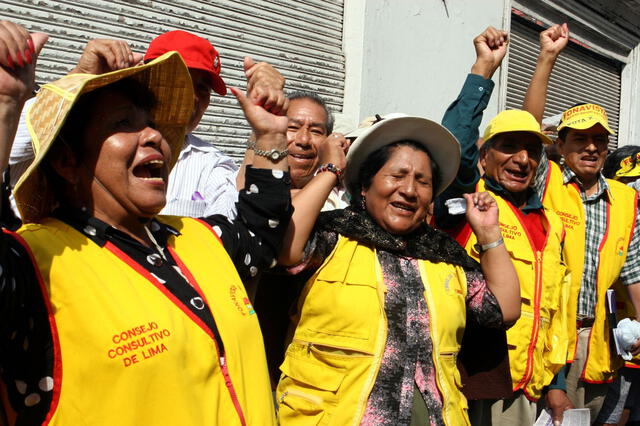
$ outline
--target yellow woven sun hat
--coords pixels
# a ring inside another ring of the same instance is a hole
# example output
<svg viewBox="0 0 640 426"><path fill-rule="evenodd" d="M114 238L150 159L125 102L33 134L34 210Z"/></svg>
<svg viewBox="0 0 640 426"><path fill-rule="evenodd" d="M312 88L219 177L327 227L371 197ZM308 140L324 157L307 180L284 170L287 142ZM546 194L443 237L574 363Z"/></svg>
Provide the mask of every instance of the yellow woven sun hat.
<svg viewBox="0 0 640 426"><path fill-rule="evenodd" d="M158 128L171 147L172 157L170 169L174 166L184 141L186 127L191 117L193 108L193 88L189 72L178 52L169 52L146 64L98 75L88 74L71 74L43 86L27 114L27 126L31 135L35 158L16 185L14 194L23 222L37 222L50 215L56 204L51 185L42 171L42 162L51 148L71 111L81 95L127 78L135 79L154 94L156 103L152 111L152 117Z"/></svg>
<svg viewBox="0 0 640 426"><path fill-rule="evenodd" d="M540 125L533 116L529 112L521 110L506 110L501 112L491 120L485 130L483 138L485 142L489 140L497 135L510 132L526 132L534 134L538 137L543 144L551 144L554 142L540 130Z"/></svg>
<svg viewBox="0 0 640 426"><path fill-rule="evenodd" d="M565 128L570 128L582 130L590 128L597 124L601 124L610 135L615 133L610 129L606 112L604 108L596 104L581 104L573 107L567 110L562 114L562 118L557 130L559 131Z"/></svg>

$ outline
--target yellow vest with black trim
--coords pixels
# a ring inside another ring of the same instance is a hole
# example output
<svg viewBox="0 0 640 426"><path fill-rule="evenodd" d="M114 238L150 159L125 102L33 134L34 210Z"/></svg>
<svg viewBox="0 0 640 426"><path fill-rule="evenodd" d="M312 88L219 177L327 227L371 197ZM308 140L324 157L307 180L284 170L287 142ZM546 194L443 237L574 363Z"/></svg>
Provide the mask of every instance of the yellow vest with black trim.
<svg viewBox="0 0 640 426"><path fill-rule="evenodd" d="M567 343L566 329L567 313L565 308L569 294L569 279L566 275L566 267L562 259L562 244L564 237L564 229L560 219L553 211L543 210L543 224L546 231L546 238L543 251L537 251L525 225L520 220L516 212L517 208L500 196L485 188L484 180L480 180L476 191L488 191L498 203L500 225L504 242L516 270L520 284L521 300L521 316L507 332L507 340L513 391L522 390L530 400L539 400L543 387L548 385L560 368L566 364L567 356ZM458 241L474 259L479 260L479 254L473 246L478 242L467 223L459 235Z"/></svg>
<svg viewBox="0 0 640 426"><path fill-rule="evenodd" d="M386 288L375 250L341 235L335 249L307 283L300 297L295 332L281 368L282 374L277 390L278 413L280 425L359 425L377 376L386 344L387 324L384 306ZM466 303L467 285L465 271L460 267L444 263L436 263L418 261L430 318L431 337L433 344L432 357L436 373L436 381L442 400L445 425L469 425L466 400L460 391L461 381L456 361L466 321Z"/></svg>
<svg viewBox="0 0 640 426"><path fill-rule="evenodd" d="M610 329L606 319L606 290L615 286L617 299L628 300L627 291L618 281L619 275L627 256L628 247L635 227L637 208L637 191L619 182L607 179L609 190L607 208L607 224L605 234L599 248L599 262L597 273L595 318L589 339L587 360L580 380L591 383L612 382L618 368L622 365L622 358L610 352ZM577 303L583 276L586 229L585 212L579 189L575 183L564 184L561 168L556 164L550 161L543 202L544 206L556 212L563 221L567 233L564 248L564 257L571 274L570 311L574 317L568 323L570 340L569 353L571 362L575 352L577 331L576 326Z"/></svg>
<svg viewBox="0 0 640 426"><path fill-rule="evenodd" d="M206 223L190 218L165 217L159 219L178 230L182 235L169 237L167 244L183 273L211 308L226 352L226 359L219 358L217 345L210 330L162 286L157 279L109 243L102 248L74 229L56 219L47 219L41 224L27 224L18 231L18 238L32 255L48 309L54 344L54 380L53 399L46 424L55 425L274 425L275 417L260 329L234 265L215 233Z"/></svg>

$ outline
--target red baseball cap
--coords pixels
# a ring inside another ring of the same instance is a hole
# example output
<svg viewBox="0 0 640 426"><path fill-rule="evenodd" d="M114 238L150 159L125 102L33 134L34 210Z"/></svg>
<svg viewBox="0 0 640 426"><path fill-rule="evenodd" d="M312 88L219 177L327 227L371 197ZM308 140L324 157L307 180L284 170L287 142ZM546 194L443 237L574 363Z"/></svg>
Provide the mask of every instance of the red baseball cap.
<svg viewBox="0 0 640 426"><path fill-rule="evenodd" d="M207 40L194 34L180 30L175 30L161 34L152 40L144 57L145 62L152 60L170 51L177 51L182 57L188 68L202 70L208 72L211 77L211 85L214 91L220 95L224 96L227 92L226 86L220 75L221 65L219 53L211 43Z"/></svg>

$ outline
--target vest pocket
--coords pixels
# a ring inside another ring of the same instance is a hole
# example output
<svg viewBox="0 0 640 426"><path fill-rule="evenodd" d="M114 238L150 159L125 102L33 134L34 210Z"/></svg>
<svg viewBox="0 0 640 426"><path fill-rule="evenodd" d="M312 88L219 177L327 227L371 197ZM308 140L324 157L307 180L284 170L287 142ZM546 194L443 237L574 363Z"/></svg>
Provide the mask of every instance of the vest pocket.
<svg viewBox="0 0 640 426"><path fill-rule="evenodd" d="M452 374L446 376L451 376L452 382L455 386L455 388L462 389L462 383L461 376L457 367L457 358L458 352L452 351L448 351L444 352L440 352L439 356L443 367L447 370Z"/></svg>
<svg viewBox="0 0 640 426"><path fill-rule="evenodd" d="M441 382L442 392L447 395L443 395L443 399L452 408L465 410L468 408L466 399L461 392L462 384L460 373L457 367L457 352L450 352L440 352L439 356L440 362L440 367L443 374L439 374Z"/></svg>
<svg viewBox="0 0 640 426"><path fill-rule="evenodd" d="M293 387L288 387L278 397L278 419L280 424L287 425L295 425L299 424L310 425L318 425L322 423L326 424L327 422L323 422L324 414L323 400L315 395L305 392Z"/></svg>
<svg viewBox="0 0 640 426"><path fill-rule="evenodd" d="M304 324L303 328L323 335L329 339L342 339L341 343L350 346L347 342L351 342L356 346L366 345L367 341L371 340L373 326L379 314L379 307L378 296L375 286L357 283L333 281L325 281L318 279L313 283L305 297L301 315L300 324ZM360 343L352 342L360 339Z"/></svg>
<svg viewBox="0 0 640 426"><path fill-rule="evenodd" d="M302 359L304 346L292 342L281 368L282 374L277 390L278 417L281 424L287 424L295 425L299 424L312 425L326 424L332 411L338 403L337 393L346 375L346 370L315 361L315 355L309 348L308 359ZM297 349L291 351L292 347Z"/></svg>

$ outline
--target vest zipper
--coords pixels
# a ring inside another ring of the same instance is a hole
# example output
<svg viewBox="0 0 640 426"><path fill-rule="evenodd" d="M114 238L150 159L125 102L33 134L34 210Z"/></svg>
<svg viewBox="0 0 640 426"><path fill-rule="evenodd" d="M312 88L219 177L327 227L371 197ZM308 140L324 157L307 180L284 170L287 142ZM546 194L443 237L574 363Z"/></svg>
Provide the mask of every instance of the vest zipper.
<svg viewBox="0 0 640 426"><path fill-rule="evenodd" d="M226 361L226 355L225 357L224 347L219 347L217 341L213 340L216 344L216 348L219 354L219 358L220 369L224 379L226 388L227 388L231 398L233 404L242 426L246 426L246 422L243 411L236 392L232 382Z"/></svg>
<svg viewBox="0 0 640 426"><path fill-rule="evenodd" d="M372 368L370 369L370 373L367 377L357 403L357 410L352 422L352 426L358 426L364 414L370 393L375 383L381 364L387 337L387 319L385 309L385 300L386 288L380 264L377 258L377 250L374 249L374 258L377 283L377 291L379 300L380 314L380 319L378 323L378 329L376 345L373 356Z"/></svg>
<svg viewBox="0 0 640 426"><path fill-rule="evenodd" d="M524 391L533 374L533 354L538 340L540 324L540 310L542 286L542 251L536 251L535 256L536 257L534 270L535 274L534 291L534 312L532 329L531 340L527 352L527 364L522 379L514 389L514 391L520 389Z"/></svg>
<svg viewBox="0 0 640 426"><path fill-rule="evenodd" d="M611 207L607 203L606 212L606 226L603 238L598 248L598 265L596 271L595 293L594 296L596 302L594 306L594 323L592 326L587 339L587 350L586 357L583 369L580 375L580 379L588 383L607 383L607 376L604 367L593 367L591 354L593 333L595 324L602 321L602 310L598 316L598 300L602 291L598 292L601 281L601 267L602 259L601 255L604 247L610 236ZM591 379L587 380L587 370L594 370L600 376L598 382ZM605 303L604 314L604 320L603 333L610 333L607 321L606 305ZM613 363L611 355L611 348L609 348L609 360L610 365ZM577 350L579 337L576 330L576 352ZM636 217L637 213L637 203L635 203L636 209L633 216ZM627 241L627 247L631 240L631 236ZM603 289L606 295L606 287ZM614 338L610 334L610 339ZM585 219L585 228L586 226L586 217ZM584 270L584 262L583 264L583 272ZM627 364L623 362L623 365Z"/></svg>
<svg viewBox="0 0 640 426"><path fill-rule="evenodd" d="M432 309L433 295L427 277L426 271L420 264L420 275L424 283L425 295L425 300L429 314L430 331L432 344L432 359L434 364L436 384L442 396L442 412L445 425L450 425L447 404L446 396L452 389L444 389L442 384L446 382L446 380L443 376L444 373L440 361L440 351L438 339L433 337L435 333L437 333L438 328L435 311Z"/></svg>

